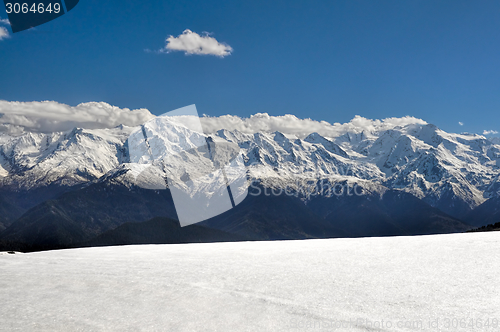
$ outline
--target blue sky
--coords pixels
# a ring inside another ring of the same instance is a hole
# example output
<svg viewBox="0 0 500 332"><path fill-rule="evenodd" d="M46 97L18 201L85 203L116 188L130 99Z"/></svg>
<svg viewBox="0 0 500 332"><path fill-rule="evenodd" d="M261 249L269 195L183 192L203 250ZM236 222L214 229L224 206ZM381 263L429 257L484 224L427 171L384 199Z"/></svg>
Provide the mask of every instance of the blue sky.
<svg viewBox="0 0 500 332"><path fill-rule="evenodd" d="M0 40L0 99L12 101L53 100L71 105L91 101L104 101L120 107L147 108L156 115L194 103L200 112L213 116L231 114L247 117L258 112L266 112L272 115L294 114L298 117L346 123L356 115L372 118L414 116L435 124L447 131L481 133L485 130L500 130L500 1L171 1L80 0L78 6L62 17L29 31L20 32ZM182 52L161 53L144 51L164 49L167 36L179 36L186 28L200 34L206 30L214 38L233 47L232 54L223 58L207 55L186 55ZM8 17L2 8L0 19Z"/></svg>

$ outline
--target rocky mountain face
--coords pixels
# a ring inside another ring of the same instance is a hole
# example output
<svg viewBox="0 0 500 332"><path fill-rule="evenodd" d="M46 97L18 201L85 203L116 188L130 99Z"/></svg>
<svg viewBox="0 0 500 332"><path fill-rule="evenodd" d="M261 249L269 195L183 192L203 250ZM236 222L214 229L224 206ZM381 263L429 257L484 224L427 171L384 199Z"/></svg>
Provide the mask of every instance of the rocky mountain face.
<svg viewBox="0 0 500 332"><path fill-rule="evenodd" d="M241 205L222 215L207 221L204 225L249 238L263 239L418 234L463 231L472 225L477 226L495 222L499 215L487 206L496 206L500 189L500 142L479 135L451 134L421 120L400 125L373 125L368 129L351 125L341 132L323 133L312 132L302 135L279 132L245 132L237 130L215 130L209 134L215 143L229 143L239 145L252 185L249 195ZM146 124L142 129L122 126L111 129L86 130L76 128L68 132L44 134L31 132L14 138L0 133L0 243L53 243L63 239L59 246L88 241L127 222L142 222L158 216L175 218L175 212L168 189L152 190L137 187L137 163L131 159L128 138L139 130L154 130ZM163 135L164 152L175 152L193 145L181 124L173 123L168 126L168 134L151 132L150 135ZM268 195L252 195L254 189L275 191ZM171 172L178 169L176 162L183 162L181 157L168 166ZM357 185L360 195L351 193ZM327 193L321 186L329 183ZM283 189L296 195L284 195ZM204 173L199 168L191 171Z"/></svg>

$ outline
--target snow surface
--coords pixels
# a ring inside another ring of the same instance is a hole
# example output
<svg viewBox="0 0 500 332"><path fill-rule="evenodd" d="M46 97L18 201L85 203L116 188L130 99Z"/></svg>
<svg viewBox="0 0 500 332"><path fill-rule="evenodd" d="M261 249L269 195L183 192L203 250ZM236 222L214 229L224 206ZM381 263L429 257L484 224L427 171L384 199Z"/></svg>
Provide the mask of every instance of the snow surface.
<svg viewBox="0 0 500 332"><path fill-rule="evenodd" d="M500 317L500 232L429 236L232 243L132 246L92 248L8 255L0 255L0 330L5 331L416 331L500 331L492 326ZM489 320L490 328L478 328L478 319ZM459 321L476 326L445 327Z"/></svg>

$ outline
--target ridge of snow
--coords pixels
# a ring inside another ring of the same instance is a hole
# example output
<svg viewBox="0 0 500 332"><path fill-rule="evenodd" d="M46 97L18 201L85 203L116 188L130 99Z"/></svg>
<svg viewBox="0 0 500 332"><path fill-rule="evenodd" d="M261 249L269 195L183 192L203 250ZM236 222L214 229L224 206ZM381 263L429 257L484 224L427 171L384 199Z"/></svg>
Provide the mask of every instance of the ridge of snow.
<svg viewBox="0 0 500 332"><path fill-rule="evenodd" d="M247 119L231 116L223 116L218 118L202 117L201 121L215 142L235 143L239 146L251 177L277 184L294 181L298 179L347 178L369 181L378 186L403 190L425 199L433 206L446 197L456 197L472 208L480 204L496 193L500 166L500 146L495 140L479 135L469 135L448 133L425 121L409 117L380 120L370 120L358 116L346 124L330 124L309 119L302 120L292 116L272 117L266 114L257 114ZM39 133L27 133L13 138L4 134L0 135L0 185L20 189L30 189L51 184L72 185L94 181L121 168L131 169L129 162L130 148L134 146L131 134L138 131L140 127L119 126L109 129L77 129L47 134ZM154 117L143 126L152 139L148 142L153 153L160 155L174 154L200 145L201 135L189 133L178 122L165 123ZM172 158L170 166L173 170L182 168L182 158ZM208 168L190 169L192 173L210 173ZM304 124L311 124L310 132L305 135ZM216 129L216 125L227 124L229 129ZM263 131L254 133L257 125L262 125ZM275 130L280 126L284 131Z"/></svg>

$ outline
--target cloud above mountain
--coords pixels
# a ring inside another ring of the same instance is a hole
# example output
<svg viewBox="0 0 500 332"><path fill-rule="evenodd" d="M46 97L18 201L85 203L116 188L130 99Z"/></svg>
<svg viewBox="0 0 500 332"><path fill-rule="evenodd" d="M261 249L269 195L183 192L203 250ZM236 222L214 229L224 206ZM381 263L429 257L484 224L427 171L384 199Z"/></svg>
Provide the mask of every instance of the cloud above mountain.
<svg viewBox="0 0 500 332"><path fill-rule="evenodd" d="M21 102L0 100L0 131L13 135L19 135L25 132L53 132L69 130L75 127L90 129L112 128L122 124L128 126L137 126L155 117L149 110L141 108L133 110L113 106L104 102L93 102L83 103L76 106L71 106L53 101L29 102ZM381 120L372 120L356 115L350 122L342 124L308 119L300 119L293 115L271 116L266 113L258 113L247 118L231 115L227 115L216 117L204 116L200 118L205 133L210 134L222 129L239 131L245 133L253 134L259 132L271 132L279 131L286 135L303 138L312 133L316 132L327 137L336 137L348 132L353 133L365 132L366 136L371 133L411 124L428 124L423 120L408 116L400 118L389 118Z"/></svg>
<svg viewBox="0 0 500 332"><path fill-rule="evenodd" d="M389 118L381 120L372 120L357 116L349 122L344 124L336 123L332 124L325 121L318 121L310 119L300 119L293 115L275 116L271 116L266 113L259 113L246 118L241 118L237 116L227 115L216 117L202 117L201 122L206 133L213 133L221 129L234 130L251 134L259 132L273 132L278 131L282 133L300 138L304 138L311 133L316 132L323 136L330 137L336 137L348 132L352 132L359 133L363 132L367 133L390 129L399 126L404 126L410 124L428 124L423 120L408 116L400 118Z"/></svg>
<svg viewBox="0 0 500 332"><path fill-rule="evenodd" d="M498 131L492 130L484 130L483 133L483 135L494 135L499 133Z"/></svg>
<svg viewBox="0 0 500 332"><path fill-rule="evenodd" d="M2 40L10 37L8 30L4 27L0 26L0 40ZM0 24L7 25L11 26L10 25L10 21L7 19L0 19Z"/></svg>
<svg viewBox="0 0 500 332"><path fill-rule="evenodd" d="M9 34L7 29L3 27L0 27L0 40L2 40L9 37Z"/></svg>
<svg viewBox="0 0 500 332"><path fill-rule="evenodd" d="M233 50L232 47L224 43L221 43L207 33L204 33L202 36L186 28L182 34L176 37L170 35L166 40L166 46L159 52L166 53L174 51L183 51L187 55L212 55L220 57L224 57L231 54Z"/></svg>
<svg viewBox="0 0 500 332"><path fill-rule="evenodd" d="M78 127L90 129L105 128L111 128L121 124L129 126L136 126L154 117L147 109L141 109L131 110L127 108L122 109L118 107L110 105L104 102L95 102L83 103L76 106L71 106L53 101L29 102L12 102L0 100L0 132L6 132L12 135L20 134L26 131L31 132L50 132L70 130L74 127Z"/></svg>

